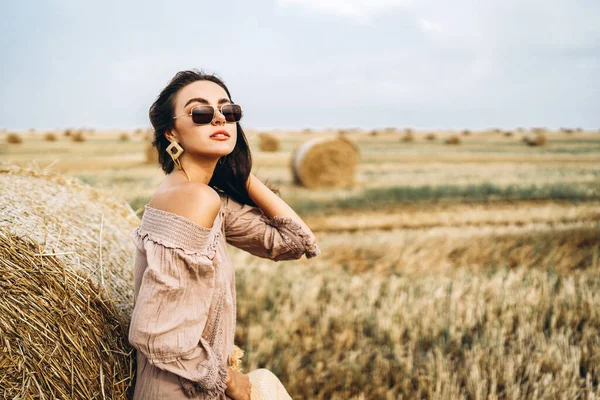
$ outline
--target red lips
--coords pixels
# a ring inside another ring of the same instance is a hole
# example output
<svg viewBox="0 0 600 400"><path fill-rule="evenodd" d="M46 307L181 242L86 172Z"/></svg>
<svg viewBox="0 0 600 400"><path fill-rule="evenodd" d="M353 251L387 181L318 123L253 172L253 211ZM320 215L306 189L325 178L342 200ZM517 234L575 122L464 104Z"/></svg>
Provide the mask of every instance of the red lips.
<svg viewBox="0 0 600 400"><path fill-rule="evenodd" d="M230 137L229 133L224 130L219 130L210 135L210 137L212 137L218 134L222 134L228 136L226 137Z"/></svg>

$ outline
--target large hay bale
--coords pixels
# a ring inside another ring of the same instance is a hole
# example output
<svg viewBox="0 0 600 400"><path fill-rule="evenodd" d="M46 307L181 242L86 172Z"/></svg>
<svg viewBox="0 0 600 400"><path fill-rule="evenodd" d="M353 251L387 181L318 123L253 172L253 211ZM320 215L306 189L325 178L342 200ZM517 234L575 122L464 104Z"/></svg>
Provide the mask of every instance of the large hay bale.
<svg viewBox="0 0 600 400"><path fill-rule="evenodd" d="M135 248L128 235L141 222L126 202L119 202L78 181L49 171L14 166L6 163L0 166L0 185L5 189L0 192L0 311L2 390L6 398L123 399L131 395L135 375L134 352L127 340L129 320L133 303L133 260Z"/></svg>
<svg viewBox="0 0 600 400"><path fill-rule="evenodd" d="M347 188L353 186L355 174L360 155L357 146L347 139L335 138L320 138L309 139L293 151L291 165L294 182L309 188Z"/></svg>
<svg viewBox="0 0 600 400"><path fill-rule="evenodd" d="M570 135L574 133L576 131L573 129L561 127L560 130L561 133L569 134Z"/></svg>
<svg viewBox="0 0 600 400"><path fill-rule="evenodd" d="M44 140L47 141L57 141L58 139L57 135L53 132L46 132L44 135Z"/></svg>
<svg viewBox="0 0 600 400"><path fill-rule="evenodd" d="M266 133L260 133L259 136L259 147L261 151L270 152L274 152L280 150L280 142L278 138L273 135Z"/></svg>
<svg viewBox="0 0 600 400"><path fill-rule="evenodd" d="M436 135L433 133L429 133L425 135L425 139L429 141L437 140L436 139Z"/></svg>
<svg viewBox="0 0 600 400"><path fill-rule="evenodd" d="M145 147L145 151L146 163L149 164L157 164L159 161L158 150L153 146L151 141L147 141Z"/></svg>
<svg viewBox="0 0 600 400"><path fill-rule="evenodd" d="M126 142L130 140L129 134L125 132L122 132L119 136L119 140L123 142Z"/></svg>
<svg viewBox="0 0 600 400"><path fill-rule="evenodd" d="M524 135L523 138L523 142L529 146L542 146L546 144L546 137L544 133L540 131L536 131L538 132L530 132Z"/></svg>
<svg viewBox="0 0 600 400"><path fill-rule="evenodd" d="M19 134L15 133L8 133L6 137L6 142L9 144L19 144L23 142L23 140L21 136Z"/></svg>
<svg viewBox="0 0 600 400"><path fill-rule="evenodd" d="M460 137L457 135L452 135L445 139L445 144L453 145L457 145L460 144Z"/></svg>
<svg viewBox="0 0 600 400"><path fill-rule="evenodd" d="M413 130L409 128L408 128L404 130L404 133L402 137L401 136L401 141L406 142L412 142L415 140L415 136Z"/></svg>
<svg viewBox="0 0 600 400"><path fill-rule="evenodd" d="M87 139L86 138L84 134L83 131L76 131L70 135L72 141L75 142L83 142Z"/></svg>

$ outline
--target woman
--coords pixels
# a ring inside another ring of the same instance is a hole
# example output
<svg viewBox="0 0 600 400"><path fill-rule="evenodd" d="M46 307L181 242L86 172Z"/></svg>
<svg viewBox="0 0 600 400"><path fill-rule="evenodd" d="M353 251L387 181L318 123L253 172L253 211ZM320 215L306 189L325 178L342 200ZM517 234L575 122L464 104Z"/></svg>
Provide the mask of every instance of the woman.
<svg viewBox="0 0 600 400"><path fill-rule="evenodd" d="M162 91L150 109L150 118L155 134L152 144L158 149L160 166L167 175L145 207L141 224L131 234L137 248L135 263L135 297L128 339L136 351L137 369L134 398L142 400L195 398L200 399L291 399L277 377L266 369L258 369L246 374L235 370L233 357L236 310L235 274L226 247L228 243L257 256L277 261L316 257L320 254L314 234L295 212L277 195L251 173L252 161L247 141L239 122L242 115L241 107L233 102L228 89L218 77L194 70L179 72Z"/></svg>

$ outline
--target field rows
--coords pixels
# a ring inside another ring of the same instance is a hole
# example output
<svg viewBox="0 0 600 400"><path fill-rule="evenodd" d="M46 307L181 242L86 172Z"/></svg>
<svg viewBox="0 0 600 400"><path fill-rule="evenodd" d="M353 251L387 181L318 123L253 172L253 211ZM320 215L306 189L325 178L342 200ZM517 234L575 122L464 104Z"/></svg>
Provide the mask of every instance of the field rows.
<svg viewBox="0 0 600 400"><path fill-rule="evenodd" d="M518 227L523 228L531 224L546 225L549 229L559 224L572 224L577 223L600 224L600 202L593 202L578 204L567 202L562 203L546 201L534 202L503 202L464 204L451 203L447 204L408 204L394 208L390 207L372 210L351 211L340 215L321 215L317 217L306 217L305 221L314 231L325 232L332 232L399 229L408 230L428 230L447 227L460 229L473 228L487 228Z"/></svg>

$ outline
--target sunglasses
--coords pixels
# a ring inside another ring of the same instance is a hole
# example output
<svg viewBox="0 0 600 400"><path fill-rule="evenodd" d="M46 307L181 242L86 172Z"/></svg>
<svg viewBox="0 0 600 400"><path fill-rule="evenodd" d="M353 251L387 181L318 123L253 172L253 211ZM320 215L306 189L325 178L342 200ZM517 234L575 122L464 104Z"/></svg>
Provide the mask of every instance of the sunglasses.
<svg viewBox="0 0 600 400"><path fill-rule="evenodd" d="M196 106L192 108L189 114L183 114L172 118L175 119L184 116L191 115L193 122L198 125L202 125L211 123L216 115L216 108L211 105L204 105L200 106ZM227 122L239 122L242 117L242 110L240 105L236 104L224 104L218 109L225 118Z"/></svg>

